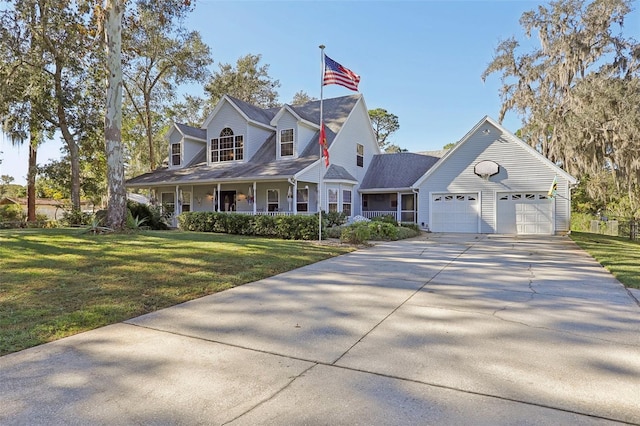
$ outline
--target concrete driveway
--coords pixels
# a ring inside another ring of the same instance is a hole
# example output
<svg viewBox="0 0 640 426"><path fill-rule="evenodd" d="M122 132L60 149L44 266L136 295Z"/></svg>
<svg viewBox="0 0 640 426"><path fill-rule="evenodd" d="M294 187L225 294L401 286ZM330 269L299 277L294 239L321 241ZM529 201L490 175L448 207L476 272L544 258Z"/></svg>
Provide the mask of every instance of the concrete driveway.
<svg viewBox="0 0 640 426"><path fill-rule="evenodd" d="M635 297L567 237L518 237L475 235L429 234L417 239L382 244L144 316L0 358L0 423L13 425L60 424L231 424L235 425L408 424L640 424L640 307Z"/></svg>

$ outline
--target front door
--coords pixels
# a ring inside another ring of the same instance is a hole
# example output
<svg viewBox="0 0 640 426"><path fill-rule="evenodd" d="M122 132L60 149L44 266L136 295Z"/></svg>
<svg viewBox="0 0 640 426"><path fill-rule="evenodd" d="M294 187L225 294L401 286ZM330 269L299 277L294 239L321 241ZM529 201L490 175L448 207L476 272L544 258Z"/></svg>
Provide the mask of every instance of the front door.
<svg viewBox="0 0 640 426"><path fill-rule="evenodd" d="M220 211L236 211L236 191L220 191Z"/></svg>

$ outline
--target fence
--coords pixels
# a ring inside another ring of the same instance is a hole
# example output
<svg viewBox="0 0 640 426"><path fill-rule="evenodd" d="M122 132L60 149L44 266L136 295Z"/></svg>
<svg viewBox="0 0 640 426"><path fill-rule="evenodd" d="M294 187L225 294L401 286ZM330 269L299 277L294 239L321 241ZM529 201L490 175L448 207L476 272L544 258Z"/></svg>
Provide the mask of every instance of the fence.
<svg viewBox="0 0 640 426"><path fill-rule="evenodd" d="M590 220L590 232L600 234L616 236L627 237L633 240L637 240L639 235L639 222L634 219L629 220Z"/></svg>

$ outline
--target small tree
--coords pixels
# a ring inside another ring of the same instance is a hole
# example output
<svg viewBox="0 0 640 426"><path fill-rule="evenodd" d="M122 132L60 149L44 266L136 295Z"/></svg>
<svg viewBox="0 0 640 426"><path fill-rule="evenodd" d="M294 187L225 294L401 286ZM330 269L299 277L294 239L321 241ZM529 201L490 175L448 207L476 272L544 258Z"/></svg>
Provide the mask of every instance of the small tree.
<svg viewBox="0 0 640 426"><path fill-rule="evenodd" d="M280 86L280 82L271 78L268 74L269 64L259 66L262 55L249 54L238 59L235 67L229 64L219 64L219 71L215 73L205 87L205 91L209 94L209 103L213 108L226 93L248 103L265 108L278 106L278 94L276 90Z"/></svg>
<svg viewBox="0 0 640 426"><path fill-rule="evenodd" d="M300 90L294 94L294 96L290 104L293 105L300 105L313 101L317 100L316 98L312 97L304 91Z"/></svg>
<svg viewBox="0 0 640 426"><path fill-rule="evenodd" d="M399 152L400 148L396 145L391 144L388 137L400 128L398 118L396 115L389 113L386 109L376 108L378 109L369 110L369 115L378 144L381 149L386 151L390 147L392 151Z"/></svg>

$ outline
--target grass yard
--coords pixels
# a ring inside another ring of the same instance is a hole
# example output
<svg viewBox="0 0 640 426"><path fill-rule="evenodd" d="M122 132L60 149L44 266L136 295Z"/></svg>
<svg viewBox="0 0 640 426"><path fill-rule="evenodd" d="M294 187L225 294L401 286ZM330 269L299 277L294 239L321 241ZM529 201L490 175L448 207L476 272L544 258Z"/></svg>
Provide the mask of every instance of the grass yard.
<svg viewBox="0 0 640 426"><path fill-rule="evenodd" d="M570 235L571 239L603 265L608 270L622 283L627 287L636 288L640 288L640 242L634 241L627 238L588 233L574 231Z"/></svg>
<svg viewBox="0 0 640 426"><path fill-rule="evenodd" d="M81 332L128 319L139 315L270 276L351 251L351 247L218 234L169 231L153 231L130 234L90 235L79 229L0 230L0 356Z"/></svg>

